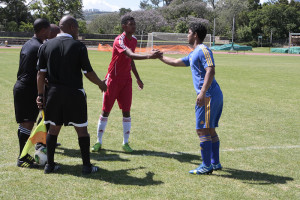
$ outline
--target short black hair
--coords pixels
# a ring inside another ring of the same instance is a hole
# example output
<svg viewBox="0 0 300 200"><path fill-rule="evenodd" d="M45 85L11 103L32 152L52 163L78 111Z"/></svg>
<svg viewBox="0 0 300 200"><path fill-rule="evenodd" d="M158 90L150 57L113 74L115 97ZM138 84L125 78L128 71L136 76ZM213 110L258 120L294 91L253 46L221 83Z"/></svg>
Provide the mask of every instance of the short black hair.
<svg viewBox="0 0 300 200"><path fill-rule="evenodd" d="M207 29L206 26L200 23L192 23L189 28L193 33L197 33L198 38L202 41L204 41L205 38L207 33Z"/></svg>
<svg viewBox="0 0 300 200"><path fill-rule="evenodd" d="M131 16L127 15L127 16L122 17L121 22L122 25L126 25L129 21L136 20Z"/></svg>
<svg viewBox="0 0 300 200"><path fill-rule="evenodd" d="M47 28L50 27L50 22L49 24L48 20L40 18L39 18L35 20L34 23L34 32L37 33L43 29L43 28Z"/></svg>

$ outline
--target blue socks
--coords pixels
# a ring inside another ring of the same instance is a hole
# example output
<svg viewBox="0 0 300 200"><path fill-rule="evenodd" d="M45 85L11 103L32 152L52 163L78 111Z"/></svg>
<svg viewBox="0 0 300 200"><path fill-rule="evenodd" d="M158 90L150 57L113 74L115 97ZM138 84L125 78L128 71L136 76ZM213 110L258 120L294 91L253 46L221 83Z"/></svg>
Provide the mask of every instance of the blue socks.
<svg viewBox="0 0 300 200"><path fill-rule="evenodd" d="M204 165L208 167L211 165L212 148L212 140L210 135L203 135L205 136L200 136L200 142L201 154L203 162Z"/></svg>
<svg viewBox="0 0 300 200"><path fill-rule="evenodd" d="M216 136L215 136L211 138L212 140L212 147L211 160L212 164L216 164L215 165L220 163L219 158L219 152L220 142L217 134Z"/></svg>

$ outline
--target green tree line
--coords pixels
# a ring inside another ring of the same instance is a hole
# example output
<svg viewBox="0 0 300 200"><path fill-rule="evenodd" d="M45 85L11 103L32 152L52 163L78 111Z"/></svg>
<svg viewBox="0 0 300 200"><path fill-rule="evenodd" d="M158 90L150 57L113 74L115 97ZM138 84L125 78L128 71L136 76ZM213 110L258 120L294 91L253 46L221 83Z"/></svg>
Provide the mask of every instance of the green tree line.
<svg viewBox="0 0 300 200"><path fill-rule="evenodd" d="M0 28L2 31L17 32L15 31L28 32L33 32L33 23L34 19L39 18L44 18L48 19L50 23L57 24L62 17L67 14L70 14L79 19L79 24L82 33L83 31L87 32L85 22L83 21L82 0L33 0L29 1L23 0L0 0L0 4L5 5L2 7L0 7Z"/></svg>

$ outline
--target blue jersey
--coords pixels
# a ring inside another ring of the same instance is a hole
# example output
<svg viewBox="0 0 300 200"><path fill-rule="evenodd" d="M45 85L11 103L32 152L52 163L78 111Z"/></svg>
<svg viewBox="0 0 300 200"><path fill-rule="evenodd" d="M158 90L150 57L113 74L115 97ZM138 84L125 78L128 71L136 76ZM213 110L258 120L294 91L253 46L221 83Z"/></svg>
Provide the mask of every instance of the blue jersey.
<svg viewBox="0 0 300 200"><path fill-rule="evenodd" d="M182 59L186 66L190 66L192 74L193 82L197 95L199 94L203 85L206 72L205 68L212 66L215 66L213 55L211 51L208 47L203 44L200 44L187 56L183 58ZM214 91L213 91L217 84L215 77L206 93L206 96L211 96Z"/></svg>

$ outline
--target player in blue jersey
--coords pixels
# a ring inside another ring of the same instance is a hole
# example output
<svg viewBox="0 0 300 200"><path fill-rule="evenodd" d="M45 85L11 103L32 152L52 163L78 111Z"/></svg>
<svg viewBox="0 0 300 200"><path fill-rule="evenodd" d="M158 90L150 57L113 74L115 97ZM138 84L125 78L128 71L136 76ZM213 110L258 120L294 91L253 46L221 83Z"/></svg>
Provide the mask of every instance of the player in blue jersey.
<svg viewBox="0 0 300 200"><path fill-rule="evenodd" d="M200 139L201 154L203 162L195 169L190 171L191 174L211 174L213 170L218 170L222 169L219 159L219 150L220 142L217 134L215 128L218 127L218 122L222 113L223 101L223 94L217 82L214 77L215 73L215 65L212 52L208 47L203 44L205 38L207 33L207 30L205 26L199 23L194 23L189 27L188 40L189 44L193 46L194 50L188 56L179 59L163 56L160 60L165 63L176 67L185 66L190 66L192 74L193 82L197 95L195 108L196 120L196 131Z"/></svg>

